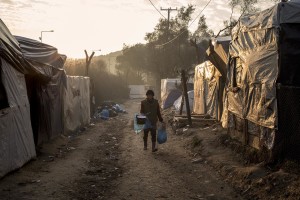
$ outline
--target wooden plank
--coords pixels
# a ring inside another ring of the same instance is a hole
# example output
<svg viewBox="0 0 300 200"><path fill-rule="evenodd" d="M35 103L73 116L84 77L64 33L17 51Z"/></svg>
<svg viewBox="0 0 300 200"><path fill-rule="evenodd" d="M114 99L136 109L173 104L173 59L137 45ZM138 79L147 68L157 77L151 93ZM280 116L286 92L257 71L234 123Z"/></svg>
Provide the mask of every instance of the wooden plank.
<svg viewBox="0 0 300 200"><path fill-rule="evenodd" d="M217 120L213 119L198 118L191 118L193 121L204 122L204 121L209 122L217 122ZM186 118L180 118L176 117L175 119L174 117L174 121L182 122L186 122L190 121Z"/></svg>

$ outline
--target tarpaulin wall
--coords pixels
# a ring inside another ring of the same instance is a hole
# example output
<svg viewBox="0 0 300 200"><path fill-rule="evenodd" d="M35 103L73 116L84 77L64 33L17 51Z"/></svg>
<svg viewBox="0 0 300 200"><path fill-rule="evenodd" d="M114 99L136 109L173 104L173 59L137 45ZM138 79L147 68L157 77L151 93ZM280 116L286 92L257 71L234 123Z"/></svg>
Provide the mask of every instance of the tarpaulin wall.
<svg viewBox="0 0 300 200"><path fill-rule="evenodd" d="M260 134L255 138L251 140L248 128L248 123L252 122L256 125L274 130L277 125L277 110L276 87L276 82L278 74L278 64L277 43L276 28L267 28L260 30L250 30L244 31L238 30L233 38L230 48L231 62L229 63L227 93L228 111L236 117L233 117L234 122L228 126L238 131L241 136L243 142L257 148L264 146L271 150L274 144L268 144L264 141L275 141L275 134ZM243 123L243 130L240 130L235 126L240 123ZM268 15L271 13L267 12L262 15ZM242 121L240 122L236 119L242 119Z"/></svg>
<svg viewBox="0 0 300 200"><path fill-rule="evenodd" d="M47 75L42 73L47 72L40 68L35 68L28 63L24 58L20 49L19 44L15 38L12 35L1 19L0 21L0 70L1 78L0 76L2 94L5 98L0 110L0 178L9 172L10 172L19 168L36 156L34 141L30 118L30 105L29 105L24 74L33 74L45 80L47 79Z"/></svg>
<svg viewBox="0 0 300 200"><path fill-rule="evenodd" d="M182 94L181 87L180 89L181 81L180 79L162 79L161 82L161 107L162 109L166 109L172 107L174 103Z"/></svg>
<svg viewBox="0 0 300 200"><path fill-rule="evenodd" d="M30 109L31 113L33 131L36 145L41 144L55 138L63 133L63 94L66 83L66 75L63 66L66 59L66 56L59 54L56 48L38 41L18 36L15 36L20 45L21 51L25 59L33 66L38 69L39 68L46 70L49 77L48 81L46 81L33 74L26 75L26 80L29 99L31 105Z"/></svg>
<svg viewBox="0 0 300 200"><path fill-rule="evenodd" d="M90 122L90 90L89 92L90 86L90 80L88 77L72 76L67 76L67 86L65 91L64 100L64 127L65 133L76 131L76 130L89 124Z"/></svg>
<svg viewBox="0 0 300 200"><path fill-rule="evenodd" d="M0 178L9 172L19 168L27 162L36 156L35 148L32 131L30 119L30 107L27 95L26 86L24 75L17 71L7 62L2 58L0 59L1 69L1 80L4 86L7 96L9 107L0 111Z"/></svg>
<svg viewBox="0 0 300 200"><path fill-rule="evenodd" d="M60 135L63 134L63 97L65 88L64 77L65 71L53 69L53 76L51 79L51 81L46 84L42 83L34 77L30 76L26 76L26 80L29 98L31 106L30 106L32 122L33 132L34 132L35 144L38 145L51 140Z"/></svg>
<svg viewBox="0 0 300 200"><path fill-rule="evenodd" d="M0 48L1 82L0 86L1 93L0 98L3 103L1 103L0 118L0 177L11 171L20 167L32 158L36 156L34 140L32 128L41 127L39 122L47 124L43 127L50 127L51 132L53 127L60 126L56 124L61 123L62 119L59 115L63 109L55 109L57 103L61 103L60 99L56 97L56 93L49 92L49 90L56 90L51 87L58 77L58 71L62 72L62 77L65 73L62 69L66 57L58 53L56 48L50 46L31 39L15 36L13 36L5 25L0 19ZM36 95L35 101L29 101L28 94L40 90L40 93L35 94L45 94L43 101L38 101L38 95ZM32 78L31 87L27 87L24 76ZM31 117L35 115L39 116L42 112L46 115L41 116L39 121L34 118L31 125ZM56 99L54 104L48 104L44 101L51 101L51 99ZM55 135L51 133L47 135L50 138ZM31 108L35 111L30 113ZM41 87L43 84L44 88Z"/></svg>
<svg viewBox="0 0 300 200"><path fill-rule="evenodd" d="M216 67L209 61L207 61L195 67L194 89L194 95L195 93L194 102L194 113L199 114L207 114L216 119L218 119L219 113L219 101L223 101L221 100L223 99L219 100L219 87L220 74Z"/></svg>
<svg viewBox="0 0 300 200"><path fill-rule="evenodd" d="M227 75L228 83L225 104L229 112L227 116L229 131L232 136L236 136L244 143L259 149L265 148L272 151L275 149L282 148L287 152L300 147L299 126L300 117L299 100L299 64L298 60L299 56L300 32L299 26L300 20L300 4L295 2L288 2L284 3L280 3L269 9L253 15L248 15L240 19L232 34L232 42L230 46L230 54L231 58Z"/></svg>
<svg viewBox="0 0 300 200"><path fill-rule="evenodd" d="M174 103L175 110L180 113L180 112L182 101L183 99L183 103L182 112L185 113L186 113L186 102L184 97L184 101L183 98L183 96L180 96ZM188 95L189 103L190 111L193 111L194 101L194 90L190 91L188 91Z"/></svg>

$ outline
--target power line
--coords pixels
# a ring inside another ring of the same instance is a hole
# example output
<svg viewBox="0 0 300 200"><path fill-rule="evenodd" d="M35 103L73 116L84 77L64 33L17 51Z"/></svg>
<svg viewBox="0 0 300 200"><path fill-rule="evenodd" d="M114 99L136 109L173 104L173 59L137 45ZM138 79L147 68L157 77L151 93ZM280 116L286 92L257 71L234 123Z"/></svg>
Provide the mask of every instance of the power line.
<svg viewBox="0 0 300 200"><path fill-rule="evenodd" d="M183 34L188 31L188 29L183 31L175 37L169 41L165 43L160 45L155 45L158 47L162 47L170 43L171 43L181 36ZM208 2L200 12L194 20L192 20L192 21L188 27L186 28L190 28L192 24L196 21L206 8L211 2L213 0L209 0Z"/></svg>
<svg viewBox="0 0 300 200"><path fill-rule="evenodd" d="M168 19L159 11L161 10L157 9L157 7L153 4L154 3L150 0L149 1L152 5L163 18Z"/></svg>

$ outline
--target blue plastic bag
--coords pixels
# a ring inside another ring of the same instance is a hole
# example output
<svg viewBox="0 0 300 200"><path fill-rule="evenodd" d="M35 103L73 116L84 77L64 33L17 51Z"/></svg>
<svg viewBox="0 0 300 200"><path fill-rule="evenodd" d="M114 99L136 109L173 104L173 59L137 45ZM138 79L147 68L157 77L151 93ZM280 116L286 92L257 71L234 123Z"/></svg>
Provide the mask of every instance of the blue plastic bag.
<svg viewBox="0 0 300 200"><path fill-rule="evenodd" d="M101 119L106 120L110 119L109 118L109 110L107 109L103 109L101 113Z"/></svg>
<svg viewBox="0 0 300 200"><path fill-rule="evenodd" d="M163 125L159 127L158 130L157 140L158 144L162 144L166 142L167 142L167 136L166 127Z"/></svg>

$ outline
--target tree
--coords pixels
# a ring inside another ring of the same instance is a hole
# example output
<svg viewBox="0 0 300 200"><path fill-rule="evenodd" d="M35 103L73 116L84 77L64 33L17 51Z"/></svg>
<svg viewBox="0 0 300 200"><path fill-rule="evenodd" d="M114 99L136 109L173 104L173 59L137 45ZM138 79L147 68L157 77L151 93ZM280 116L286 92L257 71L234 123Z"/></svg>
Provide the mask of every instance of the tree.
<svg viewBox="0 0 300 200"><path fill-rule="evenodd" d="M194 38L209 38L213 36L214 34L212 30L208 28L208 26L206 22L206 18L203 14L198 21L198 26L196 30L193 35Z"/></svg>
<svg viewBox="0 0 300 200"><path fill-rule="evenodd" d="M232 10L237 8L237 10L238 8L241 15L254 13L260 10L256 7L254 6L257 4L258 0L231 0L229 4Z"/></svg>
<svg viewBox="0 0 300 200"><path fill-rule="evenodd" d="M160 19L152 32L146 34L145 39L148 43L144 44L138 44L131 46L124 46L123 51L123 55L117 57L117 69L119 70L119 74L124 77L130 82L136 82L139 80L150 80L155 76L157 88L160 88L160 80L163 78L177 77L176 69L181 68L188 68L197 62L193 47L190 46L189 39L192 35L188 30L189 23L191 19L191 16L195 9L191 4L187 7L181 7L175 17L170 18L170 22L166 19ZM152 82L151 84L156 84Z"/></svg>
<svg viewBox="0 0 300 200"><path fill-rule="evenodd" d="M146 64L145 59L146 61L145 46L146 45L141 44L137 44L133 46L130 46L124 45L123 50L122 49L123 54L117 57L117 69L119 70L119 74L125 77L126 81L130 84L143 84L143 78L145 70L144 67Z"/></svg>
<svg viewBox="0 0 300 200"><path fill-rule="evenodd" d="M231 35L231 32L234 26L237 24L238 20L239 19L234 19L233 16L235 10L238 10L240 14L240 17L246 14L250 14L259 11L259 10L256 6L256 5L258 2L258 0L230 0L229 5L231 9L231 15L229 19L230 20L226 20L222 23L224 23L224 28L219 31L216 36L219 36L220 34L225 35ZM275 0L270 0L273 1Z"/></svg>
<svg viewBox="0 0 300 200"><path fill-rule="evenodd" d="M148 55L149 55L148 60L147 70L152 73L157 75L157 79L166 78L172 76L176 76L176 68L187 68L191 66L195 63L195 57L192 52L193 50L189 43L190 32L188 30L188 26L191 19L191 16L195 9L191 4L187 7L181 7L178 11L178 13L175 18L170 18L169 30L167 20L161 19L154 29L154 31L150 33L147 33L145 38L148 43L146 44Z"/></svg>

